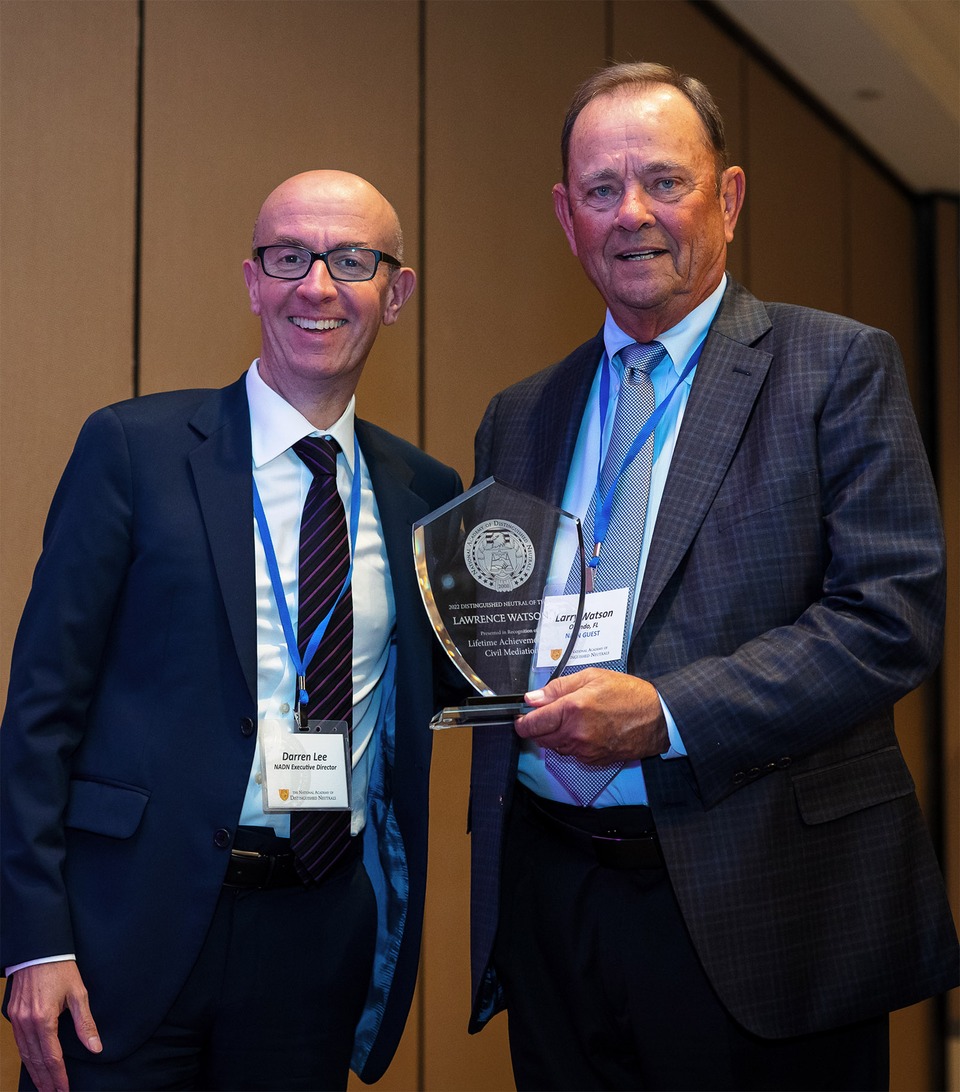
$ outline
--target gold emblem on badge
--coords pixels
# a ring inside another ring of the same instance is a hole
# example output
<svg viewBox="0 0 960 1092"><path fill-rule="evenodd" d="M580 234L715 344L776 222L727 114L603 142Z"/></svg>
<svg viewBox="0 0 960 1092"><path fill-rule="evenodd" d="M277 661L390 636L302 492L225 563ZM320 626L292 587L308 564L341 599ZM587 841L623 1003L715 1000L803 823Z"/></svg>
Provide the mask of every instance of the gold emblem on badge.
<svg viewBox="0 0 960 1092"><path fill-rule="evenodd" d="M556 662L560 660L563 653L563 649L550 649L550 657L552 661Z"/></svg>
<svg viewBox="0 0 960 1092"><path fill-rule="evenodd" d="M287 801L289 798L290 792L288 788L280 788L279 793L280 799L283 801Z"/></svg>

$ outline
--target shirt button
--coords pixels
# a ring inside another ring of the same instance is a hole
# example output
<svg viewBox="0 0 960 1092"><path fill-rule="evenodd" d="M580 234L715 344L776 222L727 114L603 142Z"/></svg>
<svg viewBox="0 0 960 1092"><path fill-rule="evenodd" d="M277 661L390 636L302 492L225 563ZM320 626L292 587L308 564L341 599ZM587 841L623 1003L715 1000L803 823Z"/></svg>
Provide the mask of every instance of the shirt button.
<svg viewBox="0 0 960 1092"><path fill-rule="evenodd" d="M290 710L290 706L288 702L283 702L280 706L280 713L286 715Z"/></svg>
<svg viewBox="0 0 960 1092"><path fill-rule="evenodd" d="M262 773L258 771L255 776L254 780L257 785L262 785L263 780Z"/></svg>

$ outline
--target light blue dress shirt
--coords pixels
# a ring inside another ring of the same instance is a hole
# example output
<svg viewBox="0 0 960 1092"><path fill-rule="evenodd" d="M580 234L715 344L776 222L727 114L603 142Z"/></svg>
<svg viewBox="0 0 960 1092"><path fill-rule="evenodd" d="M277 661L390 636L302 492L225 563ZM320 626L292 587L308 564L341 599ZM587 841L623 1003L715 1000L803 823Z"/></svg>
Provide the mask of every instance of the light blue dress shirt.
<svg viewBox="0 0 960 1092"><path fill-rule="evenodd" d="M592 384L572 460L561 507L584 520L596 488L602 457L608 450L618 396L624 373L617 353L635 340L620 329L607 311L603 333L605 349ZM696 370L695 366L681 383L657 427L654 442L654 461L636 585L631 602L631 625L669 469ZM712 294L680 322L657 338L667 351L667 357L651 373L657 406L670 393L691 357L704 340L720 304L726 285L725 276ZM544 749L531 740L522 741L518 777L523 784L542 797L572 804L577 802L546 768ZM594 807L646 804L647 796L640 760L627 763L594 802ZM682 757L685 752L677 725L661 699L672 745L663 758ZM557 551L557 570L565 575L573 562L573 544ZM610 382L605 415L600 414L601 374L607 368ZM545 679L534 679L532 685L542 685ZM605 420L601 444L601 418ZM586 543L589 552L594 544Z"/></svg>

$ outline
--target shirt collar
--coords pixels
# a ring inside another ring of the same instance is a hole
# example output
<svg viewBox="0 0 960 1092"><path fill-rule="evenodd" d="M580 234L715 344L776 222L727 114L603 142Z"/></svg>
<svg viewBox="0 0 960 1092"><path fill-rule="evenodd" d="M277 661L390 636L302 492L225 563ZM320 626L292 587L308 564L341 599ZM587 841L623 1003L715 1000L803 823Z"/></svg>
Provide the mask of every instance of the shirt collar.
<svg viewBox="0 0 960 1092"><path fill-rule="evenodd" d="M656 338L666 349L675 372L679 376L693 352L706 335L718 309L727 283L727 278L725 273L716 289L698 306L673 327ZM608 359L618 375L622 375L622 364L615 354L636 340L621 329L607 310L603 333L604 343ZM687 382L692 382L692 372L687 378Z"/></svg>
<svg viewBox="0 0 960 1092"><path fill-rule="evenodd" d="M349 472L353 474L355 406L355 396L351 398L343 414L331 427L319 431L296 409L265 383L258 371L259 357L251 365L246 374L246 389L250 413L253 461L257 469L286 451L307 435L330 436L336 439L347 461Z"/></svg>

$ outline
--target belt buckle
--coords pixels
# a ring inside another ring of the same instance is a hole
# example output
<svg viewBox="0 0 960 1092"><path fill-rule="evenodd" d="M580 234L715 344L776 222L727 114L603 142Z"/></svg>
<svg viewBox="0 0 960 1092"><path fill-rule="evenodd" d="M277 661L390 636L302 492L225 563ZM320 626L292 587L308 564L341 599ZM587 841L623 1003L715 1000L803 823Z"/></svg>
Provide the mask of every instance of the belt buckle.
<svg viewBox="0 0 960 1092"><path fill-rule="evenodd" d="M601 865L618 869L641 868L648 869L663 868L663 862L655 834L651 833L637 836L625 837L610 832L605 835L591 835L595 857Z"/></svg>
<svg viewBox="0 0 960 1092"><path fill-rule="evenodd" d="M263 889L269 885L275 865L275 858L271 855L262 853L256 850L242 850L234 848L231 852L231 857L241 859L245 863L252 865L257 862L259 866L257 870L259 874L254 882L249 885L258 889ZM266 862L265 870L261 862Z"/></svg>

